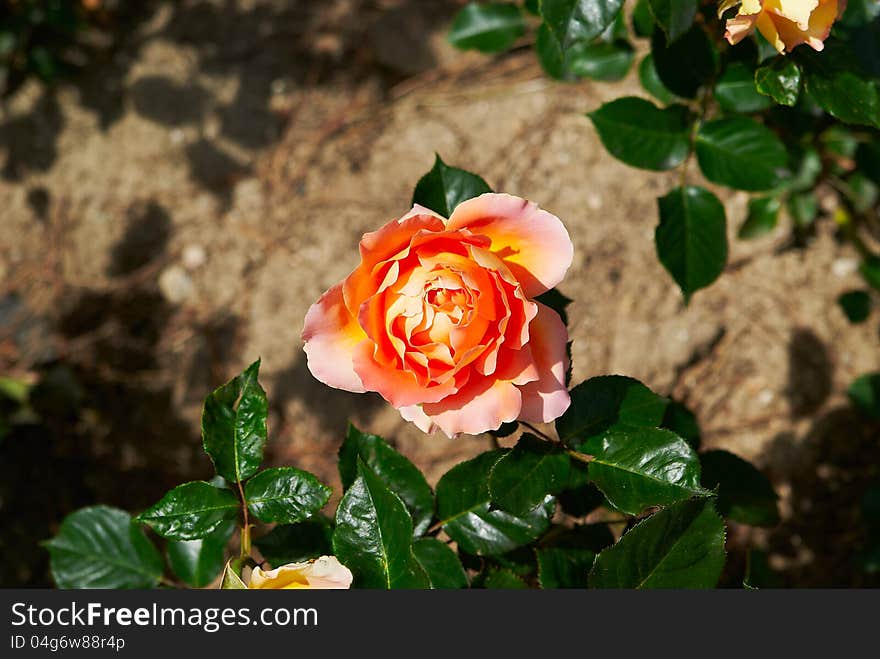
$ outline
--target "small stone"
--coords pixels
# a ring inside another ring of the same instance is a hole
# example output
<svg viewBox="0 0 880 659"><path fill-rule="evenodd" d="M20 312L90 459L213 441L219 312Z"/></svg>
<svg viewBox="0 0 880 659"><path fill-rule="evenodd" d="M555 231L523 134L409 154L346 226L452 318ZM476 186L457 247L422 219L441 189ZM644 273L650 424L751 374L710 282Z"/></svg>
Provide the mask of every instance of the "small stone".
<svg viewBox="0 0 880 659"><path fill-rule="evenodd" d="M773 401L774 397L774 393L772 390L764 388L758 395L757 398L759 404L764 407L768 406Z"/></svg>
<svg viewBox="0 0 880 659"><path fill-rule="evenodd" d="M204 265L206 258L205 250L201 245L193 244L185 247L182 253L181 258L184 267L188 270L192 271Z"/></svg>
<svg viewBox="0 0 880 659"><path fill-rule="evenodd" d="M832 264L832 271L834 275L840 278L843 278L856 272L858 268L858 260L851 258L838 258Z"/></svg>
<svg viewBox="0 0 880 659"><path fill-rule="evenodd" d="M177 128L170 131L170 138L173 144L179 145L183 143L185 139L185 132L181 129Z"/></svg>
<svg viewBox="0 0 880 659"><path fill-rule="evenodd" d="M178 265L172 265L165 269L159 276L158 283L161 292L168 301L174 304L178 304L191 297L194 291L194 286L192 281L184 269Z"/></svg>

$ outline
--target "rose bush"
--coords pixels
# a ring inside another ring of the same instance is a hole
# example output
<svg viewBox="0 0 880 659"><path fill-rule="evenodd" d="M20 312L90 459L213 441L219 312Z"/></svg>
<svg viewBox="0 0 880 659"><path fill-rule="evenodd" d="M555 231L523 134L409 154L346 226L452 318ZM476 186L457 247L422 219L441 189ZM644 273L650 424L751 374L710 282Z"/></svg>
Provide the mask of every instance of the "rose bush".
<svg viewBox="0 0 880 659"><path fill-rule="evenodd" d="M571 402L565 384L567 330L556 312L533 299L561 281L572 261L573 247L562 221L530 202L511 195L487 193L459 204L448 219L418 204L400 218L363 237L360 244L361 263L344 281L328 290L308 311L302 335L310 369L316 378L333 387L354 392L376 391L425 433L440 428L448 435L481 433L517 419L532 422L549 422L560 416Z"/></svg>
<svg viewBox="0 0 880 659"><path fill-rule="evenodd" d="M249 589L346 589L350 587L353 580L353 576L350 570L339 562L335 556L322 556L314 560L288 564L266 572L259 567L253 569L248 586Z"/></svg>
<svg viewBox="0 0 880 659"><path fill-rule="evenodd" d="M740 4L737 15L727 20L725 38L734 46L756 29L770 42L779 53L784 54L804 42L817 51L823 50L825 40L829 35L833 24L843 13L846 7L846 0L744 0L740 3L736 0L728 0L719 4L718 17L728 9Z"/></svg>

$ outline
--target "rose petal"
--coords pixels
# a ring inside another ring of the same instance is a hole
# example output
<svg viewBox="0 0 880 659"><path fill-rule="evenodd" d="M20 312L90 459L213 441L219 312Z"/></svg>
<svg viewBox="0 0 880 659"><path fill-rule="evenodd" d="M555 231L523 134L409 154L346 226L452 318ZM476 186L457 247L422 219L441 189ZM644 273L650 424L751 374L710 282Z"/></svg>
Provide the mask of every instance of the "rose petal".
<svg viewBox="0 0 880 659"><path fill-rule="evenodd" d="M521 284L526 296L533 297L548 290L560 282L572 262L573 248L569 235L561 221L555 216L526 200L507 194L487 193L463 202L457 206L447 224L449 230L469 228L473 233L491 238L491 251L501 258Z"/></svg>
<svg viewBox="0 0 880 659"><path fill-rule="evenodd" d="M341 285L336 285L324 293L316 303L312 305L306 314L302 336L309 369L316 378L329 386L361 394L366 391L362 382L354 370L352 357L355 347L365 339L366 335L360 326L344 304Z"/></svg>
<svg viewBox="0 0 880 659"><path fill-rule="evenodd" d="M422 431L427 434L433 434L438 428L425 413L421 405L412 405L410 406L402 407L398 410L404 420L414 423Z"/></svg>
<svg viewBox="0 0 880 659"><path fill-rule="evenodd" d="M470 434L478 434L499 428L503 423L515 420L520 413L521 405L521 395L519 389L509 381L493 380L485 378L474 378L474 382L469 382L461 391L438 402L423 405L422 409L432 422L451 438L463 433Z"/></svg>
<svg viewBox="0 0 880 659"><path fill-rule="evenodd" d="M552 421L562 415L570 404L570 398L565 382L565 375L569 366L567 351L568 331L557 313L545 305L538 303L538 312L530 327L531 338L529 345L539 377L538 381L519 386L522 396L522 409L518 419L536 423Z"/></svg>

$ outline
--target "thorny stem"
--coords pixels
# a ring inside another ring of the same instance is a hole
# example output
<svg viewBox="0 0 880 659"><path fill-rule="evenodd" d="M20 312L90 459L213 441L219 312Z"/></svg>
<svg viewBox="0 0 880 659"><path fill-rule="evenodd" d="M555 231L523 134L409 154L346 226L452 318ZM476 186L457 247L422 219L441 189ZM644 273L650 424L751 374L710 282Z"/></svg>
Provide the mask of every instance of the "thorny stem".
<svg viewBox="0 0 880 659"><path fill-rule="evenodd" d="M521 426L525 428L534 434L542 438L547 441L555 443L558 441L548 435L531 424L525 421L519 420L518 422Z"/></svg>

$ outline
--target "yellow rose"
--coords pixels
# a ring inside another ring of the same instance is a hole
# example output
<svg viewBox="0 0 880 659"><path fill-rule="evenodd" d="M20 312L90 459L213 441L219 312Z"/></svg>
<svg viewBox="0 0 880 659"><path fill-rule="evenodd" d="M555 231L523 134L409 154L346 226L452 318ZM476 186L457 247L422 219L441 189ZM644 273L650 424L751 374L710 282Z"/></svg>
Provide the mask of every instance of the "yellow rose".
<svg viewBox="0 0 880 659"><path fill-rule="evenodd" d="M348 589L352 582L353 576L350 570L344 566L334 556L323 556L312 561L287 564L270 571L264 571L259 568L254 568L248 585L248 589Z"/></svg>
<svg viewBox="0 0 880 659"><path fill-rule="evenodd" d="M719 16L728 9L740 3L740 7L736 16L727 20L725 38L732 44L738 43L756 28L776 49L779 53L784 54L800 44L805 43L818 51L822 51L824 40L828 37L832 25L842 14L846 6L846 0L741 0L724 0L719 6Z"/></svg>

